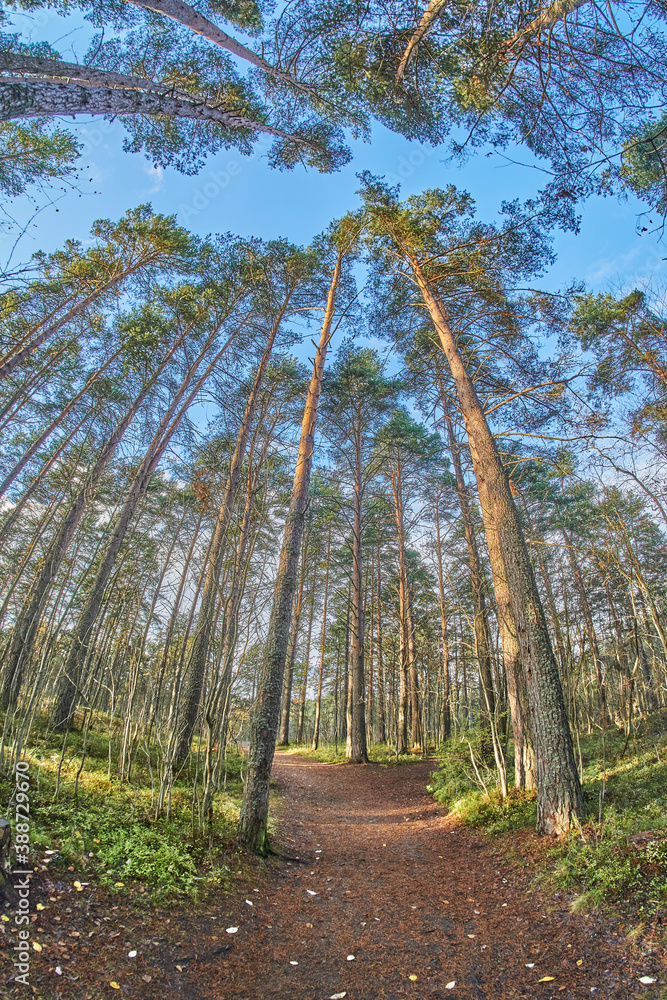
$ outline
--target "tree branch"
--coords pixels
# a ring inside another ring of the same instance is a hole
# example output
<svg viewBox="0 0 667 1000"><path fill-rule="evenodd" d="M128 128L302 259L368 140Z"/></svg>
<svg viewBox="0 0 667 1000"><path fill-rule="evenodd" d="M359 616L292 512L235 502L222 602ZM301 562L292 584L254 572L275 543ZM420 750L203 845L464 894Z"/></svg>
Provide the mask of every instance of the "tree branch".
<svg viewBox="0 0 667 1000"><path fill-rule="evenodd" d="M243 59L277 79L301 90L309 89L285 72L272 65L262 57L233 38L190 6L180 0L125 0L144 8L159 13L176 21L220 47Z"/></svg>
<svg viewBox="0 0 667 1000"><path fill-rule="evenodd" d="M175 97L168 93L143 92L135 89L119 89L74 83L56 83L44 81L26 80L20 77L0 77L0 121L22 118L86 114L128 115L137 114L182 118L266 133L282 138L299 139L269 125L251 120L239 114L210 106L203 99Z"/></svg>

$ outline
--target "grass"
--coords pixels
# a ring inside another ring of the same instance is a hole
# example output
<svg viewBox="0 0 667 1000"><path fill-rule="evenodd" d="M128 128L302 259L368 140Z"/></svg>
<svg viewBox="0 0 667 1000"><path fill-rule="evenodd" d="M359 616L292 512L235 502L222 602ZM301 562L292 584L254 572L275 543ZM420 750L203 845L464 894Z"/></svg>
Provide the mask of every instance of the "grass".
<svg viewBox="0 0 667 1000"><path fill-rule="evenodd" d="M171 795L169 815L155 816L158 776L153 762L153 777L145 764L135 767L131 784L109 776L109 736L96 730L88 733L85 764L77 783L76 778L81 765L82 737L79 732L70 732L61 769L59 790L56 796L58 767L62 750L62 737L38 728L34 746L23 755L30 762L31 849L55 852L47 856L49 869L74 869L114 892L138 891L154 902L180 898L198 899L228 879L230 842L234 838L242 790L240 776L243 760L235 754L228 757L226 792L214 796L214 824L203 836L197 825L197 806L189 779L177 780ZM0 814L8 816L13 813L13 778L0 777ZM116 760L118 749L112 736L111 757Z"/></svg>
<svg viewBox="0 0 667 1000"><path fill-rule="evenodd" d="M582 782L587 810L581 830L559 840L547 853L550 881L558 888L574 893L573 909L584 911L612 904L632 910L640 919L652 918L667 907L667 712L660 712L640 721L626 747L626 733L613 729L581 737ZM468 734L480 775L487 787L484 791L475 773L468 744L451 742L440 754L442 762L432 776L429 791L464 823L496 836L536 825L535 794L513 791L504 799L499 794L495 771L482 763L478 733ZM507 780L513 782L511 768Z"/></svg>
<svg viewBox="0 0 667 1000"><path fill-rule="evenodd" d="M345 742L337 744L320 744L317 750L312 750L311 744L299 744L291 745L287 748L280 748L283 752L291 755L305 757L311 760L324 763L346 763ZM369 761L395 767L397 762L394 748L389 748L387 744L369 744L368 751ZM401 764L409 763L422 759L421 755L401 755L397 761Z"/></svg>

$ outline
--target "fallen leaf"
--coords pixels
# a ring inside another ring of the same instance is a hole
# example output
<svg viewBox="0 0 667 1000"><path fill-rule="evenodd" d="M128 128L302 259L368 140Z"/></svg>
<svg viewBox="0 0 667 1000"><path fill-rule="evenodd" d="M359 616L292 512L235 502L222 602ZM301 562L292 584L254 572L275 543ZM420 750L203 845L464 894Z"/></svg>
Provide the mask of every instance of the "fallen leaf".
<svg viewBox="0 0 667 1000"><path fill-rule="evenodd" d="M237 927L230 927L225 930L229 934L236 934L239 928Z"/></svg>
<svg viewBox="0 0 667 1000"><path fill-rule="evenodd" d="M312 929L313 926L312 923L306 923L306 927Z"/></svg>
<svg viewBox="0 0 667 1000"><path fill-rule="evenodd" d="M298 961L291 960L289 965L296 966L299 964Z"/></svg>
<svg viewBox="0 0 667 1000"><path fill-rule="evenodd" d="M56 966L55 969L56 974L60 976L61 974L62 976L62 969L60 966Z"/></svg>
<svg viewBox="0 0 667 1000"><path fill-rule="evenodd" d="M111 981L109 985L114 989L120 989L120 985L115 981Z"/></svg>
<svg viewBox="0 0 667 1000"><path fill-rule="evenodd" d="M40 952L42 951L42 946L39 942L35 941L32 944L33 951Z"/></svg>
<svg viewBox="0 0 667 1000"><path fill-rule="evenodd" d="M137 954L137 952L136 950L132 950L128 952L128 957L131 958L135 958Z"/></svg>
<svg viewBox="0 0 667 1000"><path fill-rule="evenodd" d="M410 974L408 978L412 981L417 981L418 977L414 974Z"/></svg>
<svg viewBox="0 0 667 1000"><path fill-rule="evenodd" d="M317 892L308 889L306 890L309 895L313 896L317 895Z"/></svg>
<svg viewBox="0 0 667 1000"><path fill-rule="evenodd" d="M80 882L81 881L75 880L73 883L74 888L78 891L82 891L83 888Z"/></svg>
<svg viewBox="0 0 667 1000"><path fill-rule="evenodd" d="M177 970L180 972L184 971L183 970L183 967L180 965L176 965Z"/></svg>
<svg viewBox="0 0 667 1000"><path fill-rule="evenodd" d="M469 934L466 936L471 939L475 938L476 935L474 934Z"/></svg>
<svg viewBox="0 0 667 1000"><path fill-rule="evenodd" d="M347 956L347 961L351 961L355 960L356 955L351 954Z"/></svg>
<svg viewBox="0 0 667 1000"><path fill-rule="evenodd" d="M342 999L346 997L346 992L343 992L332 995L329 999L330 1000L344 1000Z"/></svg>
<svg viewBox="0 0 667 1000"><path fill-rule="evenodd" d="M252 906L254 905L253 902L247 899L245 901L247 905Z"/></svg>
<svg viewBox="0 0 667 1000"><path fill-rule="evenodd" d="M534 968L535 964L536 963L526 963L526 967L529 968Z"/></svg>
<svg viewBox="0 0 667 1000"><path fill-rule="evenodd" d="M152 979L153 978L149 975L145 974L142 976L142 980L147 983L149 983Z"/></svg>
<svg viewBox="0 0 667 1000"><path fill-rule="evenodd" d="M10 918L7 915L3 914L0 918L3 922L9 922Z"/></svg>
<svg viewBox="0 0 667 1000"><path fill-rule="evenodd" d="M36 909L39 911L41 911L45 909L44 905L41 903L37 903L36 905Z"/></svg>
<svg viewBox="0 0 667 1000"><path fill-rule="evenodd" d="M124 887L124 883L120 882L116 882L115 884L114 882L114 887Z"/></svg>
<svg viewBox="0 0 667 1000"><path fill-rule="evenodd" d="M583 959L580 959L576 961L576 965L579 966L581 966L583 963Z"/></svg>
<svg viewBox="0 0 667 1000"><path fill-rule="evenodd" d="M639 982L645 985L649 985L655 983L656 979L648 976L644 976L639 978Z"/></svg>
<svg viewBox="0 0 667 1000"><path fill-rule="evenodd" d="M553 976L545 976L538 980L538 982L549 982L554 980L556 978Z"/></svg>
<svg viewBox="0 0 667 1000"><path fill-rule="evenodd" d="M450 981L452 982L447 983L445 987L447 990L452 989L456 986L456 982L454 981Z"/></svg>

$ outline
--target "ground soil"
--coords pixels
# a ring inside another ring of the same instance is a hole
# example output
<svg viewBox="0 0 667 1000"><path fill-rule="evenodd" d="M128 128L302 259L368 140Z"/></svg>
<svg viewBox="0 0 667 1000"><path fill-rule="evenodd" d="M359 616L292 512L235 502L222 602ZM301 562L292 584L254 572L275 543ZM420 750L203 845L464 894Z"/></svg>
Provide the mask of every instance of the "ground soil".
<svg viewBox="0 0 667 1000"><path fill-rule="evenodd" d="M45 906L32 933L42 944L42 952L33 956L32 994L46 998L106 998L124 996L139 1000L321 1000L343 994L350 1000L424 1000L441 996L471 1000L509 1000L513 998L656 998L666 995L667 963L663 952L644 937L641 947L627 938L612 914L572 915L566 898L545 894L535 887L530 861L544 850L544 841L531 835L494 841L459 825L424 790L432 764L426 761L394 767L319 764L293 755L277 754L274 773L281 798L278 832L273 842L278 857L252 863L235 882L231 895L202 909L157 910L103 897L74 892L56 907L44 886ZM0 995L15 995L11 972L0 986ZM641 985L640 976L655 977L655 985Z"/></svg>

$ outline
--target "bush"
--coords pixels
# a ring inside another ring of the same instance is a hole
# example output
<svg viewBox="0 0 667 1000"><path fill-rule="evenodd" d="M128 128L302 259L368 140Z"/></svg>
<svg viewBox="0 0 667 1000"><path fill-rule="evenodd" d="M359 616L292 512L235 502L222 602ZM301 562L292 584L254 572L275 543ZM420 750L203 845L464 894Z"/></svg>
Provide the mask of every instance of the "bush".
<svg viewBox="0 0 667 1000"><path fill-rule="evenodd" d="M147 828L135 824L129 828L118 831L112 842L98 853L100 858L123 879L146 882L160 890L172 894L182 894L192 889L197 870L189 845L179 845L171 839L167 840L163 831ZM109 874L103 880L116 882Z"/></svg>

